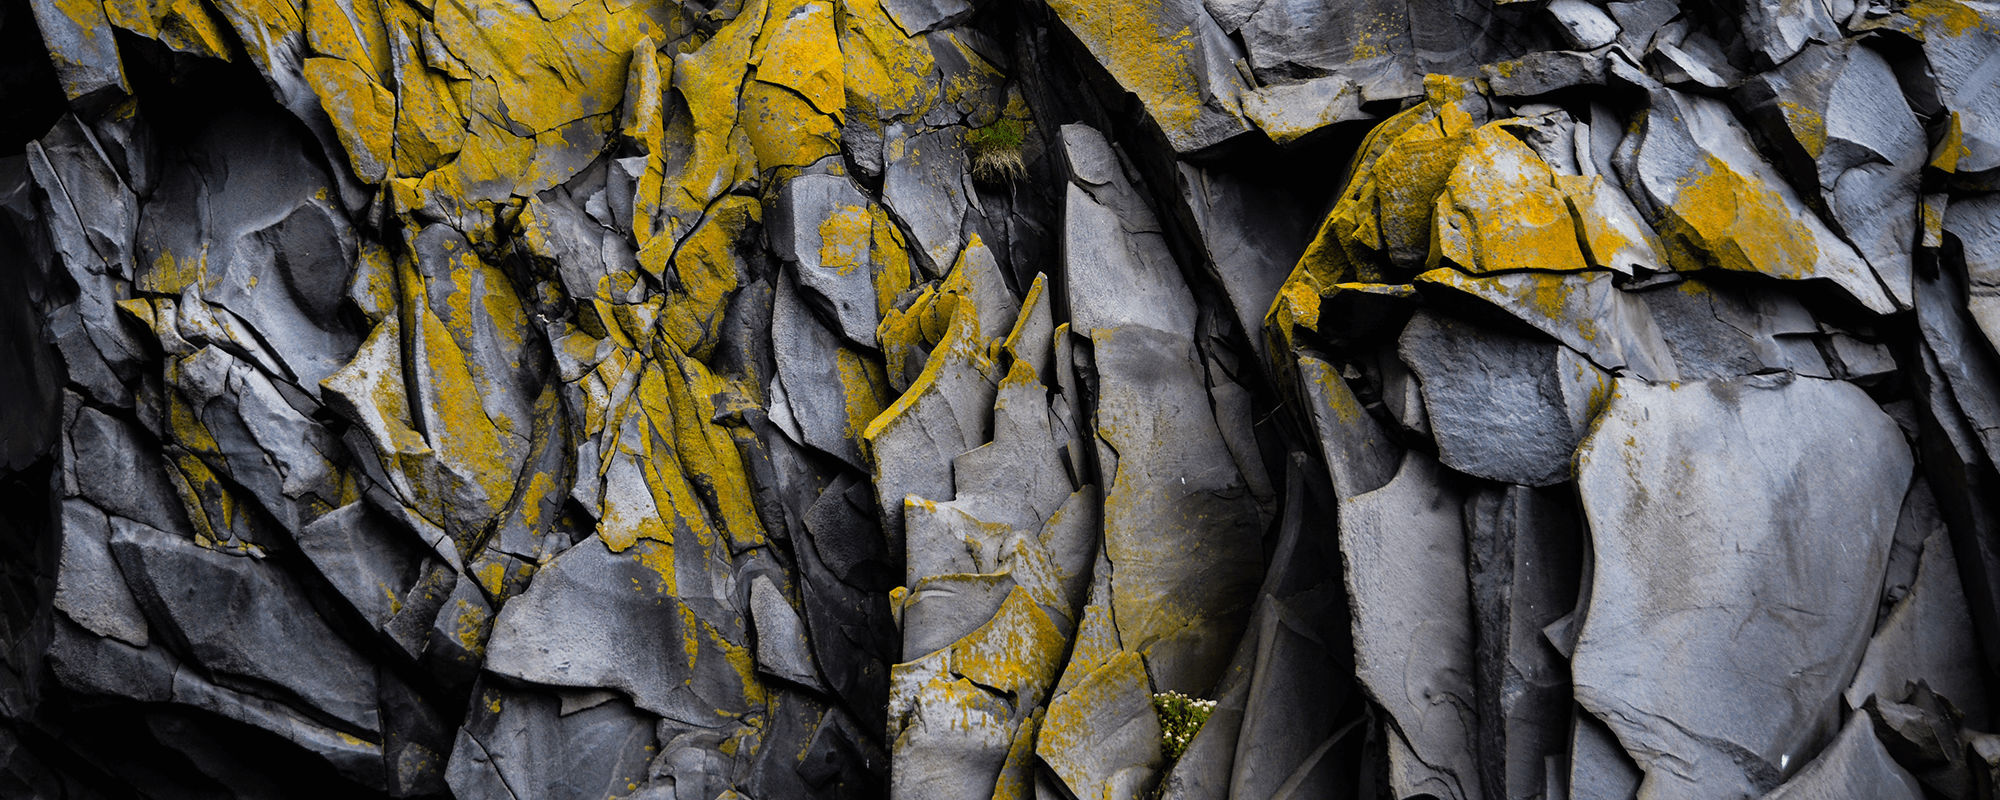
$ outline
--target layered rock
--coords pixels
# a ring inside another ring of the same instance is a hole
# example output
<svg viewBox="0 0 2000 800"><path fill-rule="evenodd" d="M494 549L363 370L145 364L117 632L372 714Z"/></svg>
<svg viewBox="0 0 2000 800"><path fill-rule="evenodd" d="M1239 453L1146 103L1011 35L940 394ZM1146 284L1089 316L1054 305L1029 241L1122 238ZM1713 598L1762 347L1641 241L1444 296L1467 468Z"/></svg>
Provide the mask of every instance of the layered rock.
<svg viewBox="0 0 2000 800"><path fill-rule="evenodd" d="M10 502L0 682L0 795L671 798L1987 797L2000 777L1990 698L2000 655L2000 136L1993 128L2000 11L1970 0L1882 3L1459 2L792 0L152 3L32 1L0 15L0 88L13 108L0 158L0 490Z"/></svg>

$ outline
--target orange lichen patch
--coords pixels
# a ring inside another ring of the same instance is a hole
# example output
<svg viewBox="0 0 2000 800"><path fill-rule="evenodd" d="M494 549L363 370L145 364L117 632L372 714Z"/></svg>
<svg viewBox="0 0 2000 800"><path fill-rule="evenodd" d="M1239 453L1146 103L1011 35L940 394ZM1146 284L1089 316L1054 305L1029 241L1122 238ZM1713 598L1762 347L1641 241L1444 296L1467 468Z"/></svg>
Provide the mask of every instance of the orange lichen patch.
<svg viewBox="0 0 2000 800"><path fill-rule="evenodd" d="M503 121L514 134L524 137L559 128L576 119L613 112L623 98L631 45L643 36L663 41L668 10L657 4L635 4L614 10L601 0L583 0L554 20L546 20L519 4L493 0L437 0L434 9L436 36L445 49L475 74L492 83L493 95L476 96L470 112Z"/></svg>
<svg viewBox="0 0 2000 800"><path fill-rule="evenodd" d="M791 90L760 81L745 84L742 94L743 112L742 121L759 166L763 169L799 168L839 152L839 125L832 117L818 112Z"/></svg>
<svg viewBox="0 0 2000 800"><path fill-rule="evenodd" d="M1035 793L1034 783L1036 762L1033 748L1045 711L1039 708L1027 719L1019 723L995 785L991 800L1033 800Z"/></svg>
<svg viewBox="0 0 2000 800"><path fill-rule="evenodd" d="M1041 698L1055 678L1064 653L1065 639L1042 609L1023 588L1017 585L1011 590L992 618L948 647L950 670L981 685L996 688L1032 705Z"/></svg>
<svg viewBox="0 0 2000 800"><path fill-rule="evenodd" d="M399 32L397 36L395 77L398 112L395 124L395 164L398 175L420 175L431 170L462 148L466 134L460 110L448 87L448 79L424 67L413 44Z"/></svg>
<svg viewBox="0 0 2000 800"><path fill-rule="evenodd" d="M391 75L392 63L388 37L376 3L329 0L305 0L304 12L306 42L311 53L345 60L357 66L379 83L386 83Z"/></svg>
<svg viewBox="0 0 2000 800"><path fill-rule="evenodd" d="M1932 152L1927 166L1945 174L1955 173L1960 160L1970 155L1970 149L1964 142L1961 120L1957 111L1951 111L1948 115L1944 133Z"/></svg>
<svg viewBox="0 0 2000 800"><path fill-rule="evenodd" d="M633 243L643 250L654 244L660 192L665 180L666 144L664 94L666 82L671 76L672 62L663 62L651 37L643 36L633 46L619 131L624 139L637 144L644 156L644 168L637 179L633 195L631 216Z"/></svg>
<svg viewBox="0 0 2000 800"><path fill-rule="evenodd" d="M742 122L762 169L803 167L839 151L839 128L845 95L840 53L834 29L832 7L817 0L779 0L771 6L763 30L751 53L754 79L742 86Z"/></svg>
<svg viewBox="0 0 2000 800"><path fill-rule="evenodd" d="M1975 27L1987 30L2000 30L2000 26L1986 19L1979 11L1955 0L1916 0L1903 11L1908 16L1923 23L1925 34L1941 33L1950 37L1959 37Z"/></svg>
<svg viewBox="0 0 2000 800"><path fill-rule="evenodd" d="M847 109L880 120L921 117L936 100L939 92L936 61L925 40L908 38L888 15L879 0L850 0L845 3L839 37Z"/></svg>
<svg viewBox="0 0 2000 800"><path fill-rule="evenodd" d="M1436 203L1434 245L1428 262L1434 267L1440 257L1474 273L1529 269L1574 270L1587 266L1578 245L1577 230L1563 196L1553 184L1553 171L1522 141L1506 131L1504 121L1481 126L1471 134Z"/></svg>
<svg viewBox="0 0 2000 800"><path fill-rule="evenodd" d="M750 0L741 13L697 50L675 57L671 83L687 113L670 113L664 139L675 157L667 159L658 206L661 227L655 233L676 242L695 227L713 199L757 174L756 153L738 119L742 89L754 39L761 28L765 14L765 0Z"/></svg>
<svg viewBox="0 0 2000 800"><path fill-rule="evenodd" d="M1824 152L1827 142L1826 124L1822 114L1814 109L1793 101L1782 101L1778 104L1782 116L1793 137L1803 146L1808 156L1817 160Z"/></svg>
<svg viewBox="0 0 2000 800"><path fill-rule="evenodd" d="M846 95L843 59L834 28L834 7L819 0L784 0L772 8L762 36L756 44L752 58L757 80L788 88L807 101L820 114L831 116L837 122L843 118Z"/></svg>
<svg viewBox="0 0 2000 800"><path fill-rule="evenodd" d="M657 324L669 342L682 351L697 358L706 358L719 338L726 309L748 273L736 247L746 231L761 218L761 205L754 199L732 195L719 200L697 228L690 233L672 259L671 270L675 285L660 312Z"/></svg>
<svg viewBox="0 0 2000 800"><path fill-rule="evenodd" d="M334 123L335 132L347 154L354 174L363 181L378 182L385 178L393 161L392 149L396 110L394 95L377 83L352 62L333 58L310 58L303 66L304 76L319 97L323 108Z"/></svg>
<svg viewBox="0 0 2000 800"><path fill-rule="evenodd" d="M1790 214L1782 198L1771 188L1734 170L1710 154L1693 175L1683 180L1666 211L1667 231L1697 251L1708 255L1716 267L1736 271L1755 272L1781 278L1809 278L1819 254L1812 232Z"/></svg>
<svg viewBox="0 0 2000 800"><path fill-rule="evenodd" d="M858 440L893 396L882 363L843 346L836 354L836 369L843 391L845 401L847 424L845 431L846 438Z"/></svg>
<svg viewBox="0 0 2000 800"><path fill-rule="evenodd" d="M211 58L226 61L232 60L234 52L224 31L224 26L200 0L156 0L151 7L156 33L154 37L174 51L204 58Z"/></svg>
<svg viewBox="0 0 2000 800"><path fill-rule="evenodd" d="M1383 278L1371 268L1385 255L1402 254L1406 262L1411 254L1428 252L1435 201L1455 167L1468 135L1477 123L1460 105L1464 98L1464 87L1434 76L1426 81L1426 101L1383 122L1366 138L1352 170L1353 177L1302 260L1322 265L1316 271L1330 272L1336 261L1330 250L1336 245L1344 251L1345 261L1360 269L1354 278L1374 282Z"/></svg>
<svg viewBox="0 0 2000 800"><path fill-rule="evenodd" d="M1207 102L1198 73L1196 36L1190 26L1170 20L1168 14L1175 6L1165 3L1109 4L1091 0L1053 0L1048 4L1122 86L1134 93L1169 139L1178 142L1193 138ZM1234 98L1216 100L1234 105Z"/></svg>
<svg viewBox="0 0 2000 800"><path fill-rule="evenodd" d="M637 542L630 551L630 556L657 576L657 581L651 586L639 586L641 591L660 596L676 596L675 549L670 541L648 539Z"/></svg>

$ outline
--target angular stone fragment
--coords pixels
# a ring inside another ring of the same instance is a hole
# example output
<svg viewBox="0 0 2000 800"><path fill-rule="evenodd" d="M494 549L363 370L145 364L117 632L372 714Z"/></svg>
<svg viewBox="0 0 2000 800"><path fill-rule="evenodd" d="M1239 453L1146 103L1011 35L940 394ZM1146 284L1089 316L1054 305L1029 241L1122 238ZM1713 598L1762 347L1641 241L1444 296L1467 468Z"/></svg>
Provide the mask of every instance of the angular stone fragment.
<svg viewBox="0 0 2000 800"><path fill-rule="evenodd" d="M1416 285L1426 290L1447 290L1440 295L1448 301L1457 296L1472 297L1490 304L1588 357L1595 365L1608 371L1629 370L1632 374L1653 379L1671 379L1677 376L1673 359L1648 308L1635 297L1614 287L1612 273L1596 271L1570 274L1523 272L1474 277L1444 267L1418 276Z"/></svg>
<svg viewBox="0 0 2000 800"><path fill-rule="evenodd" d="M1989 690L1975 670L1979 660L1972 624L1948 536L1938 531L1924 540L1916 579L1905 596L1880 623L1844 696L1849 708L1861 708L1874 695L1890 699L1903 697L1910 685L1920 681L1975 719L1983 718L1989 706Z"/></svg>
<svg viewBox="0 0 2000 800"><path fill-rule="evenodd" d="M1593 416L1610 394L1611 378L1569 349L1553 343L1537 342L1419 312L1400 338L1400 353L1422 381L1426 416L1439 444L1441 462L1462 472L1504 482L1543 486L1569 479L1571 456Z"/></svg>
<svg viewBox="0 0 2000 800"><path fill-rule="evenodd" d="M1135 7L1108 7L1075 0L1057 0L1049 5L1069 31L1110 75L1120 89L1136 94L1143 109L1177 152L1201 151L1249 129L1238 105L1244 79L1227 62L1230 46L1221 28L1197 0L1146 0Z"/></svg>
<svg viewBox="0 0 2000 800"><path fill-rule="evenodd" d="M1915 778L1894 760L1876 736L1867 714L1853 712L1834 740L1817 758L1784 784L1763 797L1767 800L1789 800L1824 797L1866 797L1887 800L1916 800L1924 795Z"/></svg>
<svg viewBox="0 0 2000 800"><path fill-rule="evenodd" d="M113 530L109 546L142 608L166 643L221 680L242 682L244 691L257 692L267 685L354 730L373 734L380 730L375 668L320 620L303 593L289 580L276 575L277 568L249 557L217 553L167 533L123 522Z"/></svg>
<svg viewBox="0 0 2000 800"><path fill-rule="evenodd" d="M1664 386L1618 380L1610 404L1578 454L1578 485L1590 526L1595 561L1589 603L1572 667L1578 701L1607 724L1646 774L1646 791L1723 796L1758 793L1771 787L1789 766L1817 751L1838 720L1839 693L1862 656L1911 459L1895 424L1852 385L1780 375Z"/></svg>
<svg viewBox="0 0 2000 800"><path fill-rule="evenodd" d="M1874 313L1891 313L1896 307L1881 277L1801 200L1797 191L1760 156L1743 127L1721 102L1664 88L1652 93L1653 105L1638 136L1635 173L1625 176L1634 192L1643 192L1656 214L1655 226L1677 247L1682 269L1707 265L1782 279L1826 279Z"/></svg>
<svg viewBox="0 0 2000 800"><path fill-rule="evenodd" d="M1405 457L1396 478L1378 490L1343 500L1338 517L1355 646L1355 670L1363 686L1387 714L1384 733L1389 740L1389 783L1398 797L1427 792L1441 798L1467 800L1483 796L1475 740L1478 710L1474 686L1474 631L1470 613L1461 494L1452 477L1427 456L1413 452Z"/></svg>

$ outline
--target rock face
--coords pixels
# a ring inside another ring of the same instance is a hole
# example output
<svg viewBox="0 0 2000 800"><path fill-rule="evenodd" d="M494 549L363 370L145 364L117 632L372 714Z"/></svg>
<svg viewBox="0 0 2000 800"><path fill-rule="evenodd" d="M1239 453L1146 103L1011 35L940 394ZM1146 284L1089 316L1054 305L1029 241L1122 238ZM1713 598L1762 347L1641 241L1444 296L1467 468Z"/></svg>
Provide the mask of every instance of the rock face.
<svg viewBox="0 0 2000 800"><path fill-rule="evenodd" d="M0 14L0 499L0 796L1114 800L1994 797L2000 777L2000 198L2000 7L1987 2L1172 0L282 0L224 3L19 0Z"/></svg>

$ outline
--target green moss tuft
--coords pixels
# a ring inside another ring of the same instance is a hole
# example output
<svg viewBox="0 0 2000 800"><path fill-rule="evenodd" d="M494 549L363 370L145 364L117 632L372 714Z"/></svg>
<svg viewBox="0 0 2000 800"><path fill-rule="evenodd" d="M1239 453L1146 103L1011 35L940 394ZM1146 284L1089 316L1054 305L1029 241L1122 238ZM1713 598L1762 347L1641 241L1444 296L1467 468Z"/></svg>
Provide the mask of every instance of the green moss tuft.
<svg viewBox="0 0 2000 800"><path fill-rule="evenodd" d="M1022 178L1026 168L1023 152L1028 126L1025 120L1003 117L991 124L969 130L966 140L970 156L973 178L988 183L1007 183Z"/></svg>

